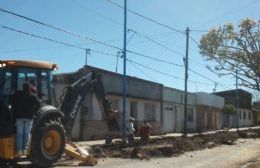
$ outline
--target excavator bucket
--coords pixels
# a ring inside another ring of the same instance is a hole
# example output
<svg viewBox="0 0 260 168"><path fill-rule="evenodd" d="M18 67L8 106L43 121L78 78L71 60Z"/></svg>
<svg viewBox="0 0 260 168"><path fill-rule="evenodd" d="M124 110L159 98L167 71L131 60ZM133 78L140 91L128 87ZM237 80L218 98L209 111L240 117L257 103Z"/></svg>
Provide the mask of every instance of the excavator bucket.
<svg viewBox="0 0 260 168"><path fill-rule="evenodd" d="M78 147L71 141L67 139L66 140L65 153L66 155L76 159L82 162L78 164L82 165L91 166L95 166L97 164L97 160L92 156L94 155L89 154L88 151L85 150L80 148L81 147Z"/></svg>

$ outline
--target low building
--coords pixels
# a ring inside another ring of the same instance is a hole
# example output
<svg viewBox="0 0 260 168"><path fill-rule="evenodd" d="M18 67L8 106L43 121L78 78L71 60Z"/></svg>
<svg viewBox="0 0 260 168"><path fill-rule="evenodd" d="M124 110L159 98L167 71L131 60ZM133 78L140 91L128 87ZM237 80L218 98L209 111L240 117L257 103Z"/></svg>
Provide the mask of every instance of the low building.
<svg viewBox="0 0 260 168"><path fill-rule="evenodd" d="M207 93L202 92L198 92L197 94L196 92L196 97L197 109L196 107L197 115L197 130L199 131L203 131L220 129L221 127L221 111L224 105L224 98L222 97Z"/></svg>
<svg viewBox="0 0 260 168"><path fill-rule="evenodd" d="M127 76L127 87L126 110L126 121L130 116L136 119L137 130L141 123L142 124L143 120L147 120L151 123L152 127L151 134L157 134L161 133L161 125L162 91L163 85L158 83L153 82L141 79L135 77ZM122 80L123 80L122 75L116 73L93 67L89 66L86 68L81 68L78 72L74 73L60 74L55 75L55 86L58 97L62 94L62 90L66 85L70 84L83 75L90 71L94 71L98 75L100 76L103 83L106 94L111 101L113 110L118 110L121 117L121 112L123 111L122 94L123 85ZM108 131L106 123L102 117L101 109L100 108L95 93L91 92L93 93L87 95L83 104L81 108L81 113L76 117L76 121L73 127L73 131L72 132L73 138L90 139L97 138L101 138L105 137ZM120 121L120 127L122 124Z"/></svg>
<svg viewBox="0 0 260 168"><path fill-rule="evenodd" d="M255 102L254 101L252 110L254 118L255 119L254 122L256 125L260 125L260 102Z"/></svg>
<svg viewBox="0 0 260 168"><path fill-rule="evenodd" d="M253 126L253 121L254 121L252 113L252 95L249 93L241 89L237 89L239 90L231 90L214 93L216 95L224 97L225 101L225 104L230 104L234 105L237 109L235 116L231 117L229 123L230 121L229 126L236 127L238 122L238 126L241 127Z"/></svg>
<svg viewBox="0 0 260 168"><path fill-rule="evenodd" d="M163 109L162 114L163 118L162 122L163 132L165 133L178 132L182 132L184 127L184 91L167 87L163 87ZM187 98L187 131L192 132L196 131L196 97L194 93L188 93Z"/></svg>

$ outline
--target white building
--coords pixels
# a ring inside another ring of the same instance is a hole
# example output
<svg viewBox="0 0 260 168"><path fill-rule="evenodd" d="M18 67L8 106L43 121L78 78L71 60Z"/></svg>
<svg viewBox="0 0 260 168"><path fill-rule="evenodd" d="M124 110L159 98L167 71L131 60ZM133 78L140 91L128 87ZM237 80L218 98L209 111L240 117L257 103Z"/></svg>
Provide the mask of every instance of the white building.
<svg viewBox="0 0 260 168"><path fill-rule="evenodd" d="M184 127L184 93L183 91L167 87L163 87L163 108L162 115L163 121L162 119L163 127L163 132L165 133L178 132L182 132ZM187 130L191 132L196 131L196 97L194 93L188 93L187 108Z"/></svg>

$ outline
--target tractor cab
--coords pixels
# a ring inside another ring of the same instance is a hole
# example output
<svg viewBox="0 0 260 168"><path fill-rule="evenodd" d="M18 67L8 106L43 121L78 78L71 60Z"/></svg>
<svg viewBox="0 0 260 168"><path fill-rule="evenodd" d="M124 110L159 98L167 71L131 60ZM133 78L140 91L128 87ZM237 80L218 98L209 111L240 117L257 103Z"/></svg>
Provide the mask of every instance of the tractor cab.
<svg viewBox="0 0 260 168"><path fill-rule="evenodd" d="M52 78L52 71L58 67L54 64L44 62L22 61L0 61L0 136L4 136L12 134L15 129L13 128L15 121L10 101L10 97L16 92L22 90L23 83L29 83L34 91L42 101L43 103L50 104L54 104L53 94L53 90L51 82Z"/></svg>

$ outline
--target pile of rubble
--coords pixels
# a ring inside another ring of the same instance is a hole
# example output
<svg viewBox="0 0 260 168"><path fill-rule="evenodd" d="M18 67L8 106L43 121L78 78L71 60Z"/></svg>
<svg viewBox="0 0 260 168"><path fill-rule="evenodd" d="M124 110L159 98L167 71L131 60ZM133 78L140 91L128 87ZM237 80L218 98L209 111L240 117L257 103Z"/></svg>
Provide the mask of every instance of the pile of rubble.
<svg viewBox="0 0 260 168"><path fill-rule="evenodd" d="M167 157L176 156L183 153L187 151L201 150L207 148L212 148L216 146L224 144L225 145L233 145L238 138L260 138L260 129L256 130L251 129L237 132L221 131L215 133L209 134L201 134L195 135L191 137L183 137L185 136L177 137L157 137L150 140L149 144L145 145L139 145L137 141L136 144L132 146L125 146L120 143L115 143L112 145L100 145L92 146L90 152L97 158L110 157L131 158L148 159L154 157Z"/></svg>

